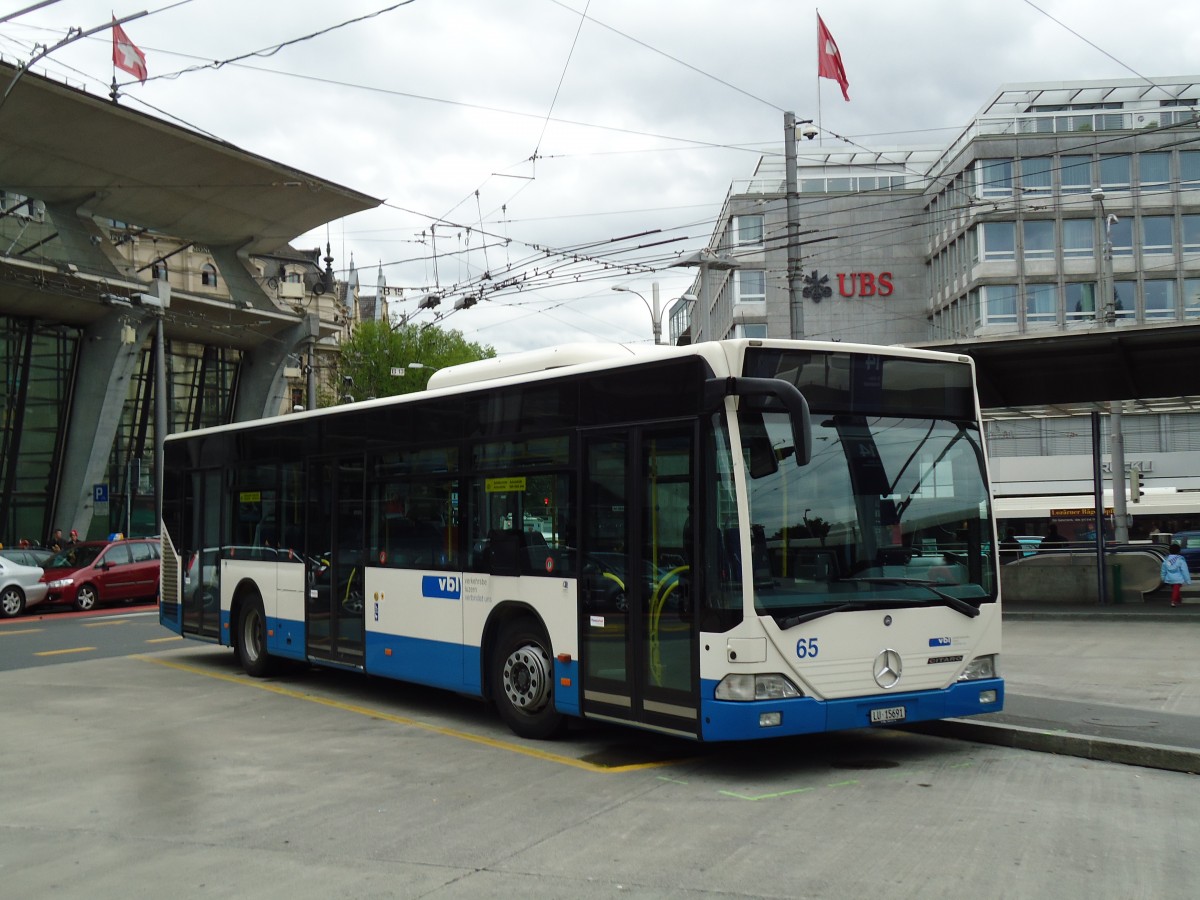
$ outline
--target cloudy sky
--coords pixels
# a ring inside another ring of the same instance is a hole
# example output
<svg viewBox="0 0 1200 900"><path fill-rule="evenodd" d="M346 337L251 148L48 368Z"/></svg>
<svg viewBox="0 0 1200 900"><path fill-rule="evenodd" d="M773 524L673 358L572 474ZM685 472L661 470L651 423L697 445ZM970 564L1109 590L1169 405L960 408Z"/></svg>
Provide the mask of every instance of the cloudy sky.
<svg viewBox="0 0 1200 900"><path fill-rule="evenodd" d="M372 0L138 0L138 4L62 0L0 24L0 54L14 63L30 59L35 44L53 46L73 27L85 30L148 9L124 28L146 55L150 78L144 85L118 71L122 105L185 125L292 167L383 199L386 205L297 238L297 248L331 245L339 273L353 260L369 293L381 265L388 284L414 297L429 289L488 288L478 306L454 312L444 302L442 324L504 352L582 340L650 341L650 314L637 296L611 291L621 283L649 298L658 282L664 308L689 287L691 275L669 263L704 245L732 181L749 177L762 153L782 154L783 111L819 121L822 145L882 149L947 144L1002 83L1090 78L1156 78L1200 73L1200 6L1191 0L1166 0L1142 6L1099 0L829 0L819 11L840 49L850 83L848 103L834 81L816 79L816 7L782 0ZM104 96L113 77L109 31L56 50L34 69ZM34 5L35 0L0 0L0 19ZM396 308L414 314L415 299Z"/></svg>

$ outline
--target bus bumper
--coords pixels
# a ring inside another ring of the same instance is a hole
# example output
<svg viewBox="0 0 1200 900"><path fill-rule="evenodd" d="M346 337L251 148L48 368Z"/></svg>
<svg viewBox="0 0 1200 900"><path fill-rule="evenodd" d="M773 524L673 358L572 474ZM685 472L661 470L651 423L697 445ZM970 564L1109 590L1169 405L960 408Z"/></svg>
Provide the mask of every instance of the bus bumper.
<svg viewBox="0 0 1200 900"><path fill-rule="evenodd" d="M808 698L746 702L712 700L716 682L705 681L702 686L702 738L707 741L734 741L798 735L876 726L888 726L997 712L1003 708L1004 684L1001 678L957 683L943 690L880 695L825 701ZM889 710L888 718L880 722L872 722L872 711ZM904 710L901 718L896 711Z"/></svg>

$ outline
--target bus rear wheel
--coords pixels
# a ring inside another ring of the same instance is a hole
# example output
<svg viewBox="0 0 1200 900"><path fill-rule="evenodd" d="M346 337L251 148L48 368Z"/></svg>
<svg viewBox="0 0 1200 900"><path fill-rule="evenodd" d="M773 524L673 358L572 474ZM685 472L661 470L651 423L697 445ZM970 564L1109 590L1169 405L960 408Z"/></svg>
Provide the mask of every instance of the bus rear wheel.
<svg viewBox="0 0 1200 900"><path fill-rule="evenodd" d="M490 680L493 697L499 715L513 732L521 737L532 739L550 739L565 730L566 718L554 709L553 686L553 660L548 639L535 621L523 618L504 625L492 653Z"/></svg>
<svg viewBox="0 0 1200 900"><path fill-rule="evenodd" d="M267 652L266 645L266 624L264 610L261 599L255 597L243 603L240 609L238 620L237 657L244 671L252 677L266 677L274 671L274 662Z"/></svg>

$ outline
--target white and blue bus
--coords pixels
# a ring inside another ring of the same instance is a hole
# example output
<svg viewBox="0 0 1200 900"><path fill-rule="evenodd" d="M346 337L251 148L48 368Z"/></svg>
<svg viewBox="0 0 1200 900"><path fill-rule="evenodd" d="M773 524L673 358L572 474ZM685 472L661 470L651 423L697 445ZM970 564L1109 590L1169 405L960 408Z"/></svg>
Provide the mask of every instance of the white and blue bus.
<svg viewBox="0 0 1200 900"><path fill-rule="evenodd" d="M972 362L963 356L872 346L772 340L733 340L676 347L581 346L486 360L437 371L425 392L169 436L165 442L161 621L175 633L232 647L247 674L267 676L281 660L297 660L489 698L513 732L532 739L554 736L572 716L618 722L699 740L746 740L1000 711L1004 687L998 673L1001 622L995 534Z"/></svg>

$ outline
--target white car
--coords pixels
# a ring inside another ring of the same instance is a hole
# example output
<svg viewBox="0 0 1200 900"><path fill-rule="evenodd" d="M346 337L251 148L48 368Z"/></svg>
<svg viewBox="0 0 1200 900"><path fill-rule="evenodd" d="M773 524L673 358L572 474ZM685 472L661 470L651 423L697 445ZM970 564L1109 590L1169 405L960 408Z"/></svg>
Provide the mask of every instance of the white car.
<svg viewBox="0 0 1200 900"><path fill-rule="evenodd" d="M26 609L42 602L46 597L48 586L41 582L44 569L34 566L21 565L8 560L0 550L0 617L9 618L18 616Z"/></svg>

